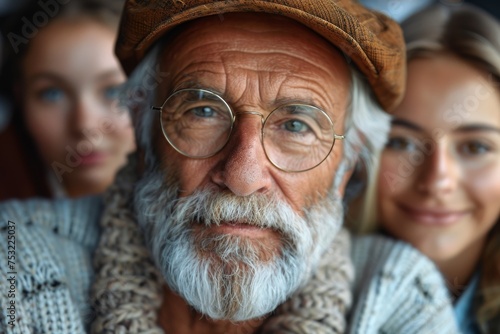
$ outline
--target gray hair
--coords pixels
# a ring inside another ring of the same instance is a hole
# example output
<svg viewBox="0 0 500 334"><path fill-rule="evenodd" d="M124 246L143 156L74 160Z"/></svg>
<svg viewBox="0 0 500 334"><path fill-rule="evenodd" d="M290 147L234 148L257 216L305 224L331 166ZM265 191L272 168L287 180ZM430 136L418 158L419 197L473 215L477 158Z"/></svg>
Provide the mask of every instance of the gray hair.
<svg viewBox="0 0 500 334"><path fill-rule="evenodd" d="M346 170L353 168L359 159L368 168L373 165L374 158L385 143L390 126L390 117L383 110L375 99L367 82L356 68L348 61L351 72L351 94L345 121L344 159L339 169L334 183L335 187L339 185ZM144 151L146 167L152 168L156 161L151 138L159 133L153 130L157 113L150 109L156 101L156 89L168 74L160 72L158 59L162 49L161 45L156 45L137 67L130 77L128 81L122 88L122 100L132 111L138 145Z"/></svg>

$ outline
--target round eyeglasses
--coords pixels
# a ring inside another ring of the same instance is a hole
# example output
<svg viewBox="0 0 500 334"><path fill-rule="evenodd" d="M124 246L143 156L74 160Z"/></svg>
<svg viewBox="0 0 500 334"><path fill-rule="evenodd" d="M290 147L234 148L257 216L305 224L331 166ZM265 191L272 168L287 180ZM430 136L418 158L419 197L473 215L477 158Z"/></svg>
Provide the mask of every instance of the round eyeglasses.
<svg viewBox="0 0 500 334"><path fill-rule="evenodd" d="M234 113L226 101L217 94L205 89L181 89L170 95L161 107L151 107L160 112L160 122L164 136L174 149L185 156L192 158L201 159L210 157L222 150L229 140L237 115L247 114L260 116L262 121L261 140L265 154L270 162L280 170L288 172L300 172L309 170L318 166L328 157L334 145L336 139L344 139L344 135L336 135L330 117L322 110L313 106L302 104L289 104L281 106L272 111L267 117L258 112L252 111Z"/></svg>

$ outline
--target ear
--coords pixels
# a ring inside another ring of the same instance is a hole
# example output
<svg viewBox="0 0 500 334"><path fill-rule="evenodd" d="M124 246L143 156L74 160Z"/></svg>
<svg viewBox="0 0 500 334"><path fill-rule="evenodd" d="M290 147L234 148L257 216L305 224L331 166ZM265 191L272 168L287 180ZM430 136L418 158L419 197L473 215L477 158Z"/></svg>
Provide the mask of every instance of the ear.
<svg viewBox="0 0 500 334"><path fill-rule="evenodd" d="M353 174L355 167L356 164L353 164L353 166L345 170L344 174L339 184L337 189L339 189L339 193L342 197L343 199L345 191L347 184Z"/></svg>
<svg viewBox="0 0 500 334"><path fill-rule="evenodd" d="M365 190L368 178L367 173L366 166L363 159L358 158L354 165L348 166L345 173L342 178L339 178L339 184L341 184L343 197L345 202L349 203L358 198L361 197Z"/></svg>
<svg viewBox="0 0 500 334"><path fill-rule="evenodd" d="M336 193L342 198L344 198L346 187L355 169L356 163L352 164L347 161L347 159L343 159L340 163L337 169L333 184Z"/></svg>

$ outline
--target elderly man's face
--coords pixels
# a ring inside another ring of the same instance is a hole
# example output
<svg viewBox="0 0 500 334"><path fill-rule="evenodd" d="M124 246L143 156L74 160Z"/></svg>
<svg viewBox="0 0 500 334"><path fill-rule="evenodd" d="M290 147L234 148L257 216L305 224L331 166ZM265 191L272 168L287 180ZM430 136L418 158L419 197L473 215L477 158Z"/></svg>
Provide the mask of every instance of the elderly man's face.
<svg viewBox="0 0 500 334"><path fill-rule="evenodd" d="M217 319L243 320L261 316L271 311L302 284L334 237L341 223L342 213L339 196L344 189L332 189L333 179L342 156L342 142L337 142L331 153L321 165L306 172L292 173L279 170L266 157L261 141L261 117L251 114L238 115L228 144L215 155L204 159L193 159L180 154L159 134L156 139L155 151L160 161L160 170L145 175L138 187L136 198L136 211L155 259L170 287L199 311ZM160 61L163 73L168 71L170 80L158 90L157 104L161 105L173 90L199 88L216 92L228 103L234 112L258 112L266 116L278 106L289 103L313 105L325 111L333 121L336 134L344 133L344 117L350 89L350 74L344 57L327 42L306 28L290 20L270 15L233 14L198 20L188 25L169 43Z"/></svg>
<svg viewBox="0 0 500 334"><path fill-rule="evenodd" d="M184 88L203 88L219 93L235 112L256 111L266 116L279 105L286 103L303 103L319 107L327 113L333 121L336 134L344 133L343 124L350 86L350 74L345 60L339 52L323 39L306 28L287 19L261 14L235 14L199 20L187 27L168 46L161 63L162 69L170 74L169 86L158 91L158 105L162 103L172 91ZM180 196L188 196L198 189L213 185L224 191L229 191L238 196L247 196L253 194L273 194L285 200L299 213L325 195L329 188L342 155L342 142L337 141L331 154L320 166L307 172L291 173L280 171L268 161L261 143L261 121L259 116L238 116L230 139L225 148L213 157L205 159L191 159L176 152L161 135L157 140L157 153L164 157L163 165L179 177ZM224 228L224 233L250 233L260 237L271 235L272 231L251 231L234 226Z"/></svg>

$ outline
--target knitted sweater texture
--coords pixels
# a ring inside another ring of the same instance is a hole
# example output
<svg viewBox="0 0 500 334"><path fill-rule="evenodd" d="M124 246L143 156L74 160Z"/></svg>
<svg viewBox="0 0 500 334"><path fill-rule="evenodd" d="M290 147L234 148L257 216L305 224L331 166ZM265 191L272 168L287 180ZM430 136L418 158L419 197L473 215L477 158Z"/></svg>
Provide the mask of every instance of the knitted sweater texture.
<svg viewBox="0 0 500 334"><path fill-rule="evenodd" d="M12 298L8 297L9 285L5 278L0 281L0 333L17 334L39 333L62 334L86 333L93 318L88 297L89 289L93 279L91 260L99 235L98 221L102 212L101 201L97 198L85 198L77 200L60 200L56 201L34 200L23 202L9 202L0 204L0 252L2 277L8 277L9 268L6 261L8 254L7 242L9 221L15 222L16 250L15 271L17 284L15 290L15 327L9 325L9 308ZM401 333L408 334L457 333L452 309L443 280L432 263L409 246L380 237L368 237L353 240L352 254L356 271L356 279L353 286L354 304L351 311L349 333ZM325 274L319 271L307 286L321 293L320 281ZM315 311L311 311L309 322L320 324L324 316ZM315 310L315 306L301 303L301 307ZM302 333L336 333L325 331L303 331ZM275 333L300 333L281 329ZM295 319L290 313L291 322ZM287 317L281 312L280 317Z"/></svg>
<svg viewBox="0 0 500 334"><path fill-rule="evenodd" d="M33 200L22 202L14 201L0 204L0 269L2 276L0 283L0 333L25 334L34 333L77 334L86 332L85 324L89 319L89 288L93 278L91 255L96 246L99 235L98 219L101 213L101 203L98 198L90 197L77 200ZM9 255L14 256L8 264ZM15 278L8 282L7 278ZM15 238L8 239L8 235ZM15 326L11 325L13 319Z"/></svg>
<svg viewBox="0 0 500 334"><path fill-rule="evenodd" d="M355 280L353 292L354 305L351 311L350 326L349 333L361 333L365 334L376 333L433 334L454 334L459 332L452 305L444 279L432 261L425 257L414 248L405 243L391 240L381 236L369 236L353 239L352 259L355 266Z"/></svg>

